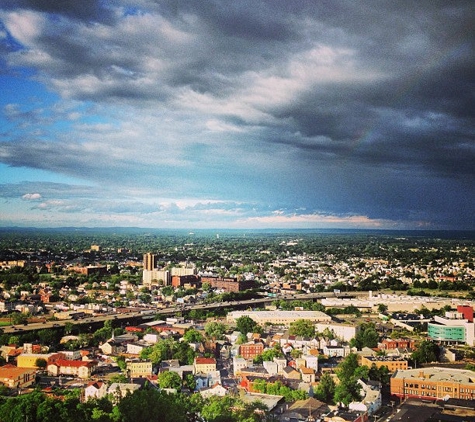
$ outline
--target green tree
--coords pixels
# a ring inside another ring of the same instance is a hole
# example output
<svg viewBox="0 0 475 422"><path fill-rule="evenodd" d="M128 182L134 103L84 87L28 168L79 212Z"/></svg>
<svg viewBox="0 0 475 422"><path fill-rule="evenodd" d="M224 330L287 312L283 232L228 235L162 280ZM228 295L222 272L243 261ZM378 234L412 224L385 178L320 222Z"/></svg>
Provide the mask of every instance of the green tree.
<svg viewBox="0 0 475 422"><path fill-rule="evenodd" d="M345 358L337 367L336 372L339 382L335 389L334 402L343 404L343 405L348 406L350 402L360 400L360 391L361 387L358 381L361 377L367 375L369 369L364 367L359 367L356 354L352 353Z"/></svg>
<svg viewBox="0 0 475 422"><path fill-rule="evenodd" d="M216 340L220 340L224 339L224 333L226 332L227 328L225 324L219 322L211 321L213 322L208 322L205 326L205 332L207 336L211 338Z"/></svg>
<svg viewBox="0 0 475 422"><path fill-rule="evenodd" d="M64 325L64 333L66 334L70 334L72 333L74 328L75 328L75 324L74 324L71 322L66 322Z"/></svg>
<svg viewBox="0 0 475 422"><path fill-rule="evenodd" d="M289 334L292 335L300 336L309 338L313 338L315 335L315 327L313 322L309 320L304 319L300 319L291 323L289 329Z"/></svg>
<svg viewBox="0 0 475 422"><path fill-rule="evenodd" d="M335 392L336 386L334 381L331 375L327 373L324 373L321 378L316 390L315 393L316 398L323 402L330 404L333 403Z"/></svg>
<svg viewBox="0 0 475 422"><path fill-rule="evenodd" d="M196 388L196 381L194 376L192 376L194 375L189 373L184 376L183 385L188 388L192 391Z"/></svg>
<svg viewBox="0 0 475 422"><path fill-rule="evenodd" d="M278 345L275 346L275 347L264 350L262 353L254 358L254 363L259 364L265 361L272 361L276 357L282 357L283 355L282 351Z"/></svg>
<svg viewBox="0 0 475 422"><path fill-rule="evenodd" d="M236 324L238 331L244 335L247 335L248 333L252 333L256 332L257 329L260 328L256 322L251 318L245 315L240 317L236 320Z"/></svg>
<svg viewBox="0 0 475 422"><path fill-rule="evenodd" d="M118 373L113 375L109 378L109 382L112 384L113 383L127 383L128 381L128 379L125 374L122 373Z"/></svg>
<svg viewBox="0 0 475 422"><path fill-rule="evenodd" d="M360 350L364 347L374 348L378 346L379 336L375 328L374 322L367 324L362 324L360 330L356 335L350 342L350 345Z"/></svg>
<svg viewBox="0 0 475 422"><path fill-rule="evenodd" d="M187 406L181 395L168 394L164 392L159 392L154 389L140 389L122 398L118 405L122 422L147 422L159 420L161 422L187 422Z"/></svg>
<svg viewBox="0 0 475 422"><path fill-rule="evenodd" d="M174 359L178 359L181 364L190 364L194 361L195 353L191 348L187 342L177 342L172 339L165 339L159 341L155 344L142 350L140 354L141 359L150 360L155 365L157 365L164 360Z"/></svg>
<svg viewBox="0 0 475 422"><path fill-rule="evenodd" d="M175 372L170 371L166 371L159 374L158 380L160 388L170 388L178 390L180 389L182 385L182 381L179 375Z"/></svg>
<svg viewBox="0 0 475 422"><path fill-rule="evenodd" d="M210 422L220 422L235 421L235 415L233 415L233 410L235 403L235 399L229 396L220 397L212 396L206 402L203 407L201 411L201 415L205 421Z"/></svg>
<svg viewBox="0 0 475 422"><path fill-rule="evenodd" d="M372 364L371 368L369 368L369 370L368 375L370 380L381 382L383 386L389 385L391 373L389 371L388 367L384 365L378 368L375 364Z"/></svg>
<svg viewBox="0 0 475 422"><path fill-rule="evenodd" d="M29 314L26 314L18 312L15 312L11 314L13 324L22 324L27 323Z"/></svg>
<svg viewBox="0 0 475 422"><path fill-rule="evenodd" d="M37 358L35 362L35 366L39 369L44 370L47 366L47 361L43 358Z"/></svg>
<svg viewBox="0 0 475 422"><path fill-rule="evenodd" d="M183 336L183 338L186 342L191 343L202 343L204 340L202 333L197 330L192 328L192 329L187 330Z"/></svg>
<svg viewBox="0 0 475 422"><path fill-rule="evenodd" d="M124 356L120 355L115 358L115 360L117 364L122 371L125 371L127 368L127 364Z"/></svg>
<svg viewBox="0 0 475 422"><path fill-rule="evenodd" d="M412 353L411 358L415 363L420 364L426 363L435 362L439 361L440 353L440 349L438 345L430 341L426 340L420 343L416 350Z"/></svg>

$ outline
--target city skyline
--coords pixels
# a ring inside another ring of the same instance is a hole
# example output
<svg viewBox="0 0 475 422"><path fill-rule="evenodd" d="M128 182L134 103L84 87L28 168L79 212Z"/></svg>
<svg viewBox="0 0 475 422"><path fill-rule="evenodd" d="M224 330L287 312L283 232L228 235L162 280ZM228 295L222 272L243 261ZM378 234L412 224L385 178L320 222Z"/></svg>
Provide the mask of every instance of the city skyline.
<svg viewBox="0 0 475 422"><path fill-rule="evenodd" d="M396 3L388 1L351 2L263 1L256 2L112 1L49 1L7 0L0 5L0 226L76 227L222 228L239 229L280 228L423 229L475 230L475 147L473 137L473 3L469 1Z"/></svg>

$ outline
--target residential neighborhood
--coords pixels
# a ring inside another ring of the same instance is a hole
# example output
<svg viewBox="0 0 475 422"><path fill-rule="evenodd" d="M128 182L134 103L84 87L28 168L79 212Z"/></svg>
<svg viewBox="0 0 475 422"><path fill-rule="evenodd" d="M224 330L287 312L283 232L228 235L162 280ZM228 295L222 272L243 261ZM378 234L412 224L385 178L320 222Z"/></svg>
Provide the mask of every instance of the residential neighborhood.
<svg viewBox="0 0 475 422"><path fill-rule="evenodd" d="M462 248L457 249L468 261L423 271L415 270L416 264L396 266L379 258L336 262L336 254L323 262L307 253L270 260L264 272L232 261L229 268L243 269L233 274L222 274L213 266L199 267L191 260L164 265L159 254L148 252L138 259L104 265L99 258L116 256L94 243L84 256L95 257L93 264L69 266L57 258L54 266L49 263L50 254L28 253L28 260L3 261L3 308L6 317L2 335L0 381L11 394L28 394L39 389L46 394L67 394L74 390L83 404L105 399L115 406L151 389L158 394L193 396L198 393L206 403L215 400L238 400L248 406L257 401L277 421L306 421L310 417L326 421L353 422L396 418L399 411L414 401L428 402L466 400L469 408L475 396L475 333L473 291L473 257ZM445 283L449 269L456 283L472 286L466 295L428 295L415 286ZM38 281L15 290L13 274L33 276ZM290 250L301 242L293 240L277 244ZM372 290L362 290L368 277L372 279ZM390 279L394 290L385 287Z"/></svg>

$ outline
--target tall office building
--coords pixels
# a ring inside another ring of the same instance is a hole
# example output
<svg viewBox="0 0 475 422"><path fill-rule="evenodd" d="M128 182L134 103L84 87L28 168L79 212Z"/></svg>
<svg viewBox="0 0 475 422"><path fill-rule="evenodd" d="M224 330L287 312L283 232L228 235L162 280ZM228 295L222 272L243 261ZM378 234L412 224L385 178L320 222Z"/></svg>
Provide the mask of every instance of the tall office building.
<svg viewBox="0 0 475 422"><path fill-rule="evenodd" d="M143 255L143 262L144 270L150 271L156 268L157 264L157 255L151 253L147 253Z"/></svg>

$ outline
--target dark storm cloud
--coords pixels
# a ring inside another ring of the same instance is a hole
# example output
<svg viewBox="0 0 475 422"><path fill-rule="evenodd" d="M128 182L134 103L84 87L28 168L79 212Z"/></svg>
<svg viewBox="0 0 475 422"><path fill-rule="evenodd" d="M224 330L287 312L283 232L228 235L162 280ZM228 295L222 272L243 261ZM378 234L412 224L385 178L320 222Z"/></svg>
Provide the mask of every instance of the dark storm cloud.
<svg viewBox="0 0 475 422"><path fill-rule="evenodd" d="M99 0L82 0L78 1L74 0L3 0L1 6L3 9L10 10L21 9L32 10L59 16L65 16L71 19L80 20L87 22L108 22L112 23L115 19L115 15L107 5L108 2Z"/></svg>
<svg viewBox="0 0 475 422"><path fill-rule="evenodd" d="M474 56L473 1L316 1L138 1L133 2L9 1L0 5L5 32L0 52L11 68L34 68L36 78L63 98L93 102L101 112L114 114L123 105L118 124L102 132L79 128L45 139L32 131L45 129L47 114L9 104L4 110L5 118L31 126L31 133L4 134L13 142L0 141L0 161L12 166L37 168L85 178L103 184L159 186L158 192L200 195L231 200L252 203L259 199L290 210L302 205L309 210L362 214L381 219L424 220L439 226L447 225L473 227L470 209L474 205L475 155L473 120ZM20 49L7 48L15 40ZM122 210L127 211L134 201L128 201ZM119 203L113 208L118 214L122 209Z"/></svg>

